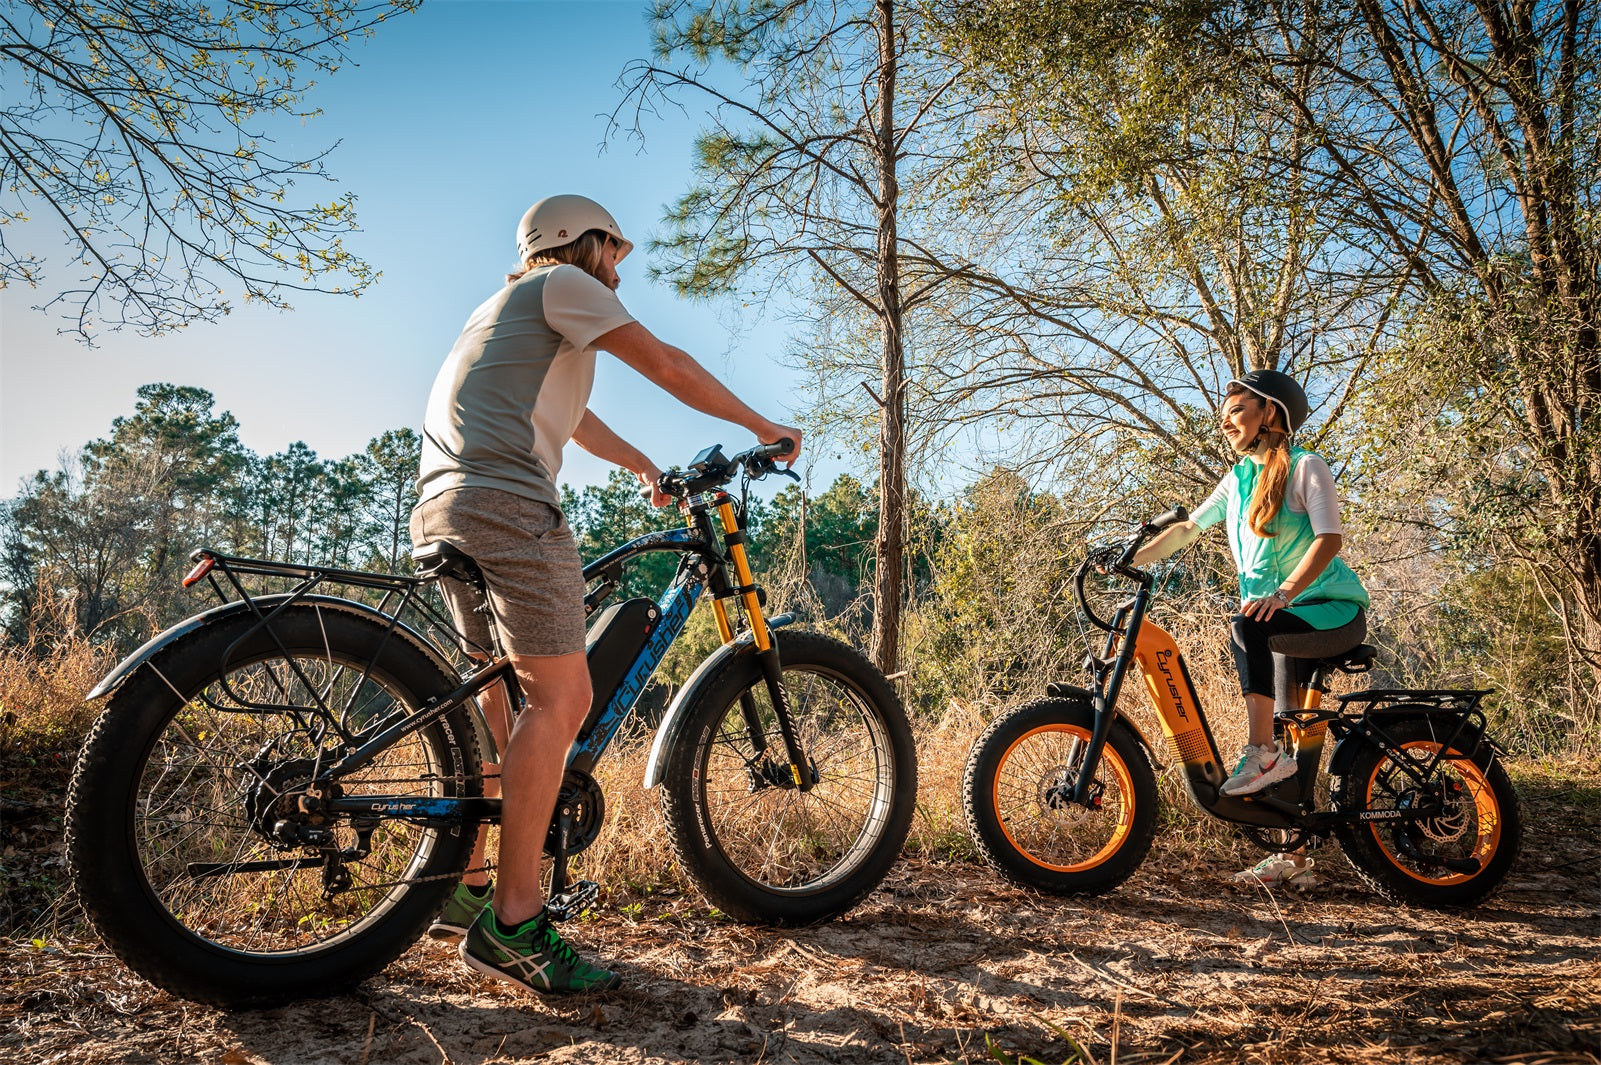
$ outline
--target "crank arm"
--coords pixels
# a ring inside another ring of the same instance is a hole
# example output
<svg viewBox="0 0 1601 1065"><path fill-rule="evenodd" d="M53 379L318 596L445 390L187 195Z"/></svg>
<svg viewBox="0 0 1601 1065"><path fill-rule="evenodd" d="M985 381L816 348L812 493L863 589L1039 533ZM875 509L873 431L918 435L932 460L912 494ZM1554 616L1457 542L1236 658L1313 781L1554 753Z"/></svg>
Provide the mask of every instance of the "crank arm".
<svg viewBox="0 0 1601 1065"><path fill-rule="evenodd" d="M580 880L572 883L565 891L551 896L546 903L549 919L553 921L563 921L580 914L587 909L592 909L598 900L599 886L596 882L588 880Z"/></svg>

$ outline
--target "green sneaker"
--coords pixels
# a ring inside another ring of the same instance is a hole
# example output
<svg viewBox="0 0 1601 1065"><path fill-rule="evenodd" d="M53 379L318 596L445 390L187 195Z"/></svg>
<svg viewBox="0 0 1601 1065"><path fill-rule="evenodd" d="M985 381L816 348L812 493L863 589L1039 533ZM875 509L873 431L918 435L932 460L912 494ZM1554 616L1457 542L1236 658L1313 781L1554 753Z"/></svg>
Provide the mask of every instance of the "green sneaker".
<svg viewBox="0 0 1601 1065"><path fill-rule="evenodd" d="M581 960L550 923L546 909L507 935L500 934L492 909L485 907L469 928L457 951L468 966L486 975L513 983L538 993L561 993L606 990L618 987L621 981L617 973L589 965Z"/></svg>
<svg viewBox="0 0 1601 1065"><path fill-rule="evenodd" d="M467 884L458 882L442 910L429 928L427 934L434 939L455 942L460 940L487 905L492 897L492 885L485 886L482 895L477 895Z"/></svg>

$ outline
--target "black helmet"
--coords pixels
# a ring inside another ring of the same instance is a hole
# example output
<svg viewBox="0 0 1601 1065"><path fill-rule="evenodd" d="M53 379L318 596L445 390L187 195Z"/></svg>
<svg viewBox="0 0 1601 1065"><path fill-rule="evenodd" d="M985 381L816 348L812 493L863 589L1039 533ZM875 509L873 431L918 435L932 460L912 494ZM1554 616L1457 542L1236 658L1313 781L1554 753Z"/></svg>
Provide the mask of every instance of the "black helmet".
<svg viewBox="0 0 1601 1065"><path fill-rule="evenodd" d="M1299 429L1309 416L1310 406L1305 392L1294 378L1279 371L1267 369L1256 369L1230 381L1230 385L1238 385L1267 401L1275 404L1284 412L1287 424L1292 433Z"/></svg>

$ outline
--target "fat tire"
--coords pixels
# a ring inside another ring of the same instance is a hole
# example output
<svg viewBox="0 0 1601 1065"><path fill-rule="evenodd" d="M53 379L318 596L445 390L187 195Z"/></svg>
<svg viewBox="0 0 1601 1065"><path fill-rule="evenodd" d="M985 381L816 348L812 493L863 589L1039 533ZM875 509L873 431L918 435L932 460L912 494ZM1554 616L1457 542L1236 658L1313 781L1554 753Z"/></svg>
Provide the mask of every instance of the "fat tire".
<svg viewBox="0 0 1601 1065"><path fill-rule="evenodd" d="M1487 810L1495 820L1485 845L1492 849L1480 857L1480 871L1464 877L1441 868L1411 874L1407 869L1418 865L1401 853L1395 836L1408 822L1369 822L1337 826L1336 837L1361 879L1390 902L1430 908L1454 908L1474 905L1494 893L1516 862L1523 840L1520 799L1493 746L1481 739L1471 759L1453 746L1451 764L1469 787L1482 786L1486 806L1473 799L1473 824L1483 823ZM1376 745L1364 743L1335 787L1340 810L1357 811L1369 809L1369 788L1391 761ZM1386 733L1396 745L1420 744L1440 746L1455 726L1443 731L1441 724L1425 717L1386 725Z"/></svg>
<svg viewBox="0 0 1601 1065"><path fill-rule="evenodd" d="M1121 717L1113 722L1102 757L1098 778L1103 780L1120 765L1128 783L1125 801L1131 804L1126 831L1108 842L1109 851L1095 851L1093 865L1079 862L1054 865L1045 856L1032 853L1008 830L997 786L1009 756L1030 736L1048 732L1071 732L1086 741L1094 728L1095 710L1080 701L1047 697L1001 713L979 736L970 751L963 778L962 793L964 814L975 847L988 865L1007 880L1019 886L1056 895L1093 895L1108 892L1132 875L1148 855L1157 829L1159 800L1154 773L1144 745ZM1099 811L1080 816L1074 807L1071 816L1101 817ZM1036 812L1044 818L1046 811L1042 804Z"/></svg>
<svg viewBox="0 0 1601 1065"><path fill-rule="evenodd" d="M758 881L729 856L715 826L715 812L707 807L708 764L719 739L719 726L731 716L740 721L739 695L751 689L764 704L768 698L760 664L754 653L736 654L721 665L686 711L678 741L667 756L661 802L669 839L678 862L711 904L734 919L753 924L799 926L825 921L849 910L880 883L901 852L915 811L917 788L915 743L907 716L891 684L862 654L841 641L811 631L774 631L787 689L811 676L838 688L864 720L879 768L865 825L841 859L815 880L791 887ZM822 757L817 764L820 781L811 793L769 787L763 790L770 797L827 796L832 765ZM769 732L770 750L783 754L776 728Z"/></svg>
<svg viewBox="0 0 1601 1065"><path fill-rule="evenodd" d="M65 862L78 896L95 931L123 962L152 983L182 998L219 1006L263 1005L340 991L379 971L418 939L454 883L454 876L390 889L358 889L348 906L363 907L365 897L379 897L334 937L294 950L241 949L224 942L226 931L203 934L208 918L170 912L161 895L163 886L176 895L187 876L146 868L138 835L151 830L137 808L150 769L175 747L168 734L183 734L180 712L202 713L196 697L226 673L282 656L272 636L288 651L334 662L371 662L373 675L411 710L454 689L456 682L416 638L347 609L305 604L288 607L273 618L270 635L248 614L220 618L172 643L134 673L113 695L93 726L76 766L68 797ZM480 795L478 743L466 710L459 708L414 736L446 772L433 787L438 795ZM467 823L401 837L400 855L409 854L413 876L459 875L469 859L476 826ZM214 928L250 921L233 906L217 905ZM219 817L246 820L244 799L218 799ZM233 823L239 851L257 845L243 825ZM228 722L283 717L234 711ZM378 848L389 825L380 823L372 838ZM204 759L203 734L194 745L196 761ZM286 884L283 894L299 901L303 894ZM226 795L225 785L216 785L209 795ZM226 845L227 824L215 834Z"/></svg>

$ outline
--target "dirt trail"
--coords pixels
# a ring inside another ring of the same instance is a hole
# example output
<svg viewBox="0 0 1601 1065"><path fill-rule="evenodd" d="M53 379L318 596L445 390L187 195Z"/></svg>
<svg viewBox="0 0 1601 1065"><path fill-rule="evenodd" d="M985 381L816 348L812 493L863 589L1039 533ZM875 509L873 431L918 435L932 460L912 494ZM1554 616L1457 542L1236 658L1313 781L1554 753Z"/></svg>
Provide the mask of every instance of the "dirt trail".
<svg viewBox="0 0 1601 1065"><path fill-rule="evenodd" d="M854 914L829 925L787 933L711 920L695 898L652 899L567 929L580 950L620 967L627 982L619 992L548 1002L467 973L448 949L425 941L353 994L269 1010L230 1013L194 1006L151 989L94 946L13 952L0 973L0 1060L15 1062L417 1063L566 1062L973 1062L993 1060L986 1038L1010 1061L1021 1052L1044 1063L1093 1062L1601 1062L1601 859L1595 820L1550 796L1540 802L1523 860L1499 895L1472 912L1444 913L1389 907L1358 883L1332 847L1319 852L1330 882L1305 897L1221 887L1227 868L1175 868L1158 854L1125 886L1105 898L1061 900L1011 890L977 865L907 861Z"/></svg>

